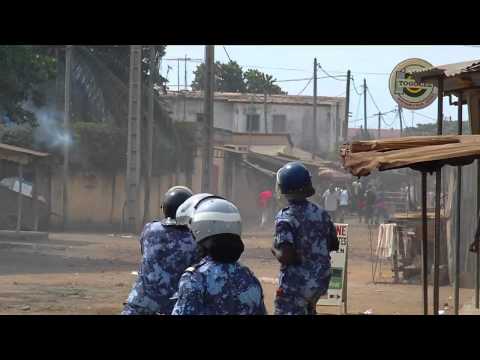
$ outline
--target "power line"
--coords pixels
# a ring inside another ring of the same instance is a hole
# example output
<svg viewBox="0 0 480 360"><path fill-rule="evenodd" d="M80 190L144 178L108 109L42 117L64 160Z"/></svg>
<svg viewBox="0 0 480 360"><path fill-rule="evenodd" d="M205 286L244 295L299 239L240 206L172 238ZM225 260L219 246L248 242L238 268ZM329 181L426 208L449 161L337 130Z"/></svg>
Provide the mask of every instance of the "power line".
<svg viewBox="0 0 480 360"><path fill-rule="evenodd" d="M225 46L224 45L222 46L230 62L232 62L232 61L227 50Z"/></svg>
<svg viewBox="0 0 480 360"><path fill-rule="evenodd" d="M381 113L382 112L376 103L375 100L374 100L369 88L367 86L367 92L369 95L372 101L379 113Z"/></svg>
<svg viewBox="0 0 480 360"><path fill-rule="evenodd" d="M356 88L355 82L353 77L351 77L352 82L354 90L356 93L356 94L360 96L364 94L363 93L358 91L357 86Z"/></svg>
<svg viewBox="0 0 480 360"><path fill-rule="evenodd" d="M330 78L332 78L338 81L346 81L346 79L337 79L340 77L346 77L346 75L333 76L328 73L328 72L324 70L320 64L319 63L318 68Z"/></svg>
<svg viewBox="0 0 480 360"><path fill-rule="evenodd" d="M362 98L361 94L357 94L359 95L358 98L358 102L356 111L355 116L356 117L358 117L359 111L360 106Z"/></svg>
<svg viewBox="0 0 480 360"><path fill-rule="evenodd" d="M310 79L305 86L297 95L301 95L307 88L313 79L313 77L311 78Z"/></svg>
<svg viewBox="0 0 480 360"><path fill-rule="evenodd" d="M303 81L307 81L311 79L312 78L299 78L297 79L292 79L276 80L272 81L275 83L282 82L288 82ZM317 77L317 79L322 79L329 78L329 76L326 76L322 77Z"/></svg>
<svg viewBox="0 0 480 360"><path fill-rule="evenodd" d="M422 117L432 120L436 121L438 119L422 114L412 110L412 114L413 113Z"/></svg>

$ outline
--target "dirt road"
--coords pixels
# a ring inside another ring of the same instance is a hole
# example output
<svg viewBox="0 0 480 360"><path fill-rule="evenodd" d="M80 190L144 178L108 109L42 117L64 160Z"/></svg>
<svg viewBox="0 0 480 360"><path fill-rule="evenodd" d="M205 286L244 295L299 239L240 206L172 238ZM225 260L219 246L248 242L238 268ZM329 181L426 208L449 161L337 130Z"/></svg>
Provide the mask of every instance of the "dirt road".
<svg viewBox="0 0 480 360"><path fill-rule="evenodd" d="M0 240L0 314L119 314L136 276L132 272L138 271L139 250L137 237L123 237L119 235L57 233L51 234L48 241L31 243L25 242ZM369 233L365 225L352 224L350 231L350 249L348 289L348 311L352 314L364 313L368 309L374 314L418 314L422 313L421 287L416 285L372 284ZM267 232L245 233L244 240L247 247L240 261L252 269L259 278L267 278L264 282L265 302L269 313L273 313L273 298L276 286L269 282L268 278L276 278L278 270L278 264L270 253L271 235ZM446 313L451 313L453 304L451 287L441 287L441 309L446 302L450 305ZM461 289L461 303L471 303L474 291L470 289ZM389 266L384 266L384 282L392 282ZM321 313L339 313L338 308L318 308ZM375 238L376 229L373 232Z"/></svg>

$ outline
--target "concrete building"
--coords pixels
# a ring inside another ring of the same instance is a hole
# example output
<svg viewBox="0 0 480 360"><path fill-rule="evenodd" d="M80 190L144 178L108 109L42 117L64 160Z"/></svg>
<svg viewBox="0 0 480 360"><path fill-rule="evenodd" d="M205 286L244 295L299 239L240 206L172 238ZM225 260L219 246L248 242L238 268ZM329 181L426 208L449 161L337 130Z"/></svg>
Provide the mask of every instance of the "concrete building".
<svg viewBox="0 0 480 360"><path fill-rule="evenodd" d="M290 135L294 146L313 152L314 136L318 139L318 153L325 153L335 151L337 145L342 140L342 121L344 117L345 97L330 97L318 96L317 101L317 132L315 136L313 129L313 96L277 95L248 94L236 93L215 93L214 108L214 127L235 132L270 133L284 133ZM181 91L179 92L168 92L165 96L173 121L203 122L203 93L198 91Z"/></svg>

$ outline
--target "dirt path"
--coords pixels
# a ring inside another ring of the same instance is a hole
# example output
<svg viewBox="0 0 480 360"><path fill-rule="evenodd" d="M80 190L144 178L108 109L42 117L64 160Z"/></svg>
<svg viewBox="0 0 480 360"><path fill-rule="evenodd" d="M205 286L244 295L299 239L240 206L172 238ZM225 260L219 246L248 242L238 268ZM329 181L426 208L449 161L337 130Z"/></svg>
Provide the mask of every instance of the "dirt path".
<svg viewBox="0 0 480 360"><path fill-rule="evenodd" d="M135 278L133 272L137 271L139 256L138 240L134 237L123 237L119 235L58 233L50 235L49 241L33 243L0 240L0 314L119 314ZM350 230L350 243L348 313L358 314L370 309L375 314L420 314L422 310L420 285L372 284L369 233L366 226L353 224ZM269 313L273 313L273 301L275 285L267 280L277 278L278 264L270 252L272 236L267 232L245 233L244 240L247 247L240 261L252 269L258 277L264 279L262 283L265 295L265 302ZM440 292L441 300L440 304L449 303L449 313L453 304L451 287L442 287ZM473 289L461 289L461 303L470 304L473 296ZM337 308L319 308L319 312L328 313L339 313ZM385 282L391 282L391 275L385 270Z"/></svg>

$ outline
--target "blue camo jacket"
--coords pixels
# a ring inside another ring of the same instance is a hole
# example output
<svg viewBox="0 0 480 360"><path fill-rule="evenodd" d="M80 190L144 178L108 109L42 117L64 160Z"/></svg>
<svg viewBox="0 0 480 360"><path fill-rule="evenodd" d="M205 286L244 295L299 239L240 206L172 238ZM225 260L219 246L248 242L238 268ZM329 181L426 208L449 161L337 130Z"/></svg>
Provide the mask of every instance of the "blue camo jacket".
<svg viewBox="0 0 480 360"><path fill-rule="evenodd" d="M126 306L122 314L171 314L175 301L170 299L177 290L179 280L183 272L197 260L197 250L196 243L187 227L166 226L160 222L152 222L146 224L140 237L140 242L142 254L141 264L138 276L128 297Z"/></svg>
<svg viewBox="0 0 480 360"><path fill-rule="evenodd" d="M302 201L290 201L288 206L279 211L275 219L274 248L279 249L282 244L288 243L293 245L301 259L299 265L281 265L279 277L279 293L292 298L298 298L315 303L321 295L325 293L330 277L330 257L327 244L329 237L336 237L336 229L327 212L314 203L304 200Z"/></svg>
<svg viewBox="0 0 480 360"><path fill-rule="evenodd" d="M181 277L177 301L171 315L266 315L266 309L264 304L262 287L253 273L246 267L237 262L228 264L216 262L207 256L196 266L188 269Z"/></svg>

